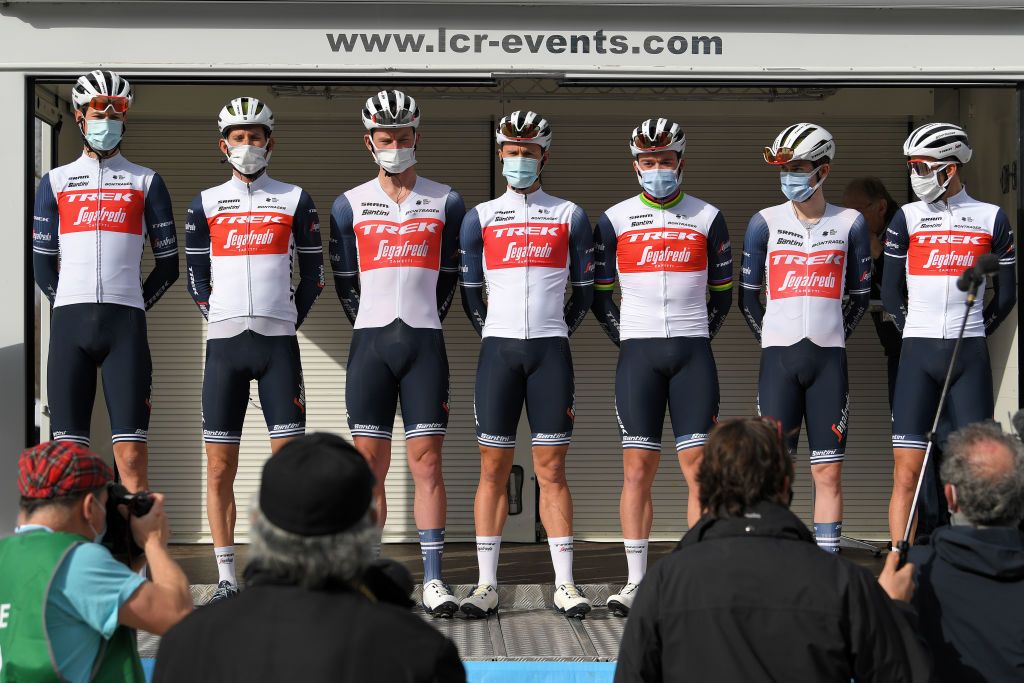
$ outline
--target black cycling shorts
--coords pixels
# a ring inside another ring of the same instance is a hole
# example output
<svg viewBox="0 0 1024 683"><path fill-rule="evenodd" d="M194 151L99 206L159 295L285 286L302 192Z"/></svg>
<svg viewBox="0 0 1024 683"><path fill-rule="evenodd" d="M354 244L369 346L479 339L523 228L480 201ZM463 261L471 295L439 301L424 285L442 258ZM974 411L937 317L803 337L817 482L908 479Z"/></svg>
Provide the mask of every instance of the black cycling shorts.
<svg viewBox="0 0 1024 683"><path fill-rule="evenodd" d="M305 432L306 412L303 378L297 337L289 335L267 336L248 330L230 338L208 339L202 398L204 440L208 443L238 444L241 438L246 409L250 399L250 381L257 380L260 403L271 439L302 436Z"/></svg>
<svg viewBox="0 0 1024 683"><path fill-rule="evenodd" d="M903 344L893 402L893 447L926 450L927 434L933 425L940 395L956 340L932 338L905 338ZM952 423L953 430L975 422L992 418L994 411L993 385L986 337L969 337L963 339L946 402L945 414Z"/></svg>
<svg viewBox="0 0 1024 683"><path fill-rule="evenodd" d="M795 344L787 347L767 347L762 350L758 396L758 408L761 415L772 417L780 421L787 436L787 444L791 453L795 455L801 423L806 420L811 465L841 462L844 457L847 438L848 416L848 380L846 350L841 347L819 347L806 338Z"/></svg>
<svg viewBox="0 0 1024 683"><path fill-rule="evenodd" d="M574 375L568 339L563 337L550 337L527 339L488 337L483 339L478 362L474 406L479 445L498 448L514 448L518 423L525 402L534 446L556 446L570 444L574 418Z"/></svg>
<svg viewBox="0 0 1024 683"><path fill-rule="evenodd" d="M47 389L53 439L74 441L88 446L92 411L96 393L97 367L101 370L105 400L109 416L113 442L147 442L151 407L152 362L148 345L145 311L137 308L118 304L83 303L57 307L52 312L47 371Z"/></svg>
<svg viewBox="0 0 1024 683"><path fill-rule="evenodd" d="M353 333L347 367L346 386L346 402L351 436L391 439L397 404L400 399L406 438L445 435L448 423L449 401L449 369L443 335L441 329L413 328L397 318L385 327L356 329Z"/></svg>
<svg viewBox="0 0 1024 683"><path fill-rule="evenodd" d="M636 448L660 452L666 405L669 409L677 451L703 446L710 430L717 418L719 406L719 389L716 366L708 337L677 337L671 338L628 339L621 342L615 382L615 405L621 432L623 448Z"/></svg>

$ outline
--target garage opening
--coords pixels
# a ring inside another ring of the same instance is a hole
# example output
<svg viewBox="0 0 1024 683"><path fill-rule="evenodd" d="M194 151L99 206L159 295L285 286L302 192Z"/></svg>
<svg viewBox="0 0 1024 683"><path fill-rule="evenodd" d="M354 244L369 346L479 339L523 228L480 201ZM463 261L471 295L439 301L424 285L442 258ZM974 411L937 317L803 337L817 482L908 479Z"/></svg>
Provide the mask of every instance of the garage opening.
<svg viewBox="0 0 1024 683"><path fill-rule="evenodd" d="M217 149L216 113L232 96L251 95L266 101L275 112L277 145L268 173L306 189L315 200L324 226L335 196L375 175L377 169L363 146L359 110L367 97L383 87L401 87L417 98L423 114L418 173L457 188L470 207L505 190L494 156L493 128L500 115L521 108L538 110L550 121L554 134L551 159L543 178L546 192L578 202L594 223L606 208L639 191L626 145L631 128L650 116L665 116L682 124L688 140L684 190L722 209L733 241L738 283L739 249L749 217L759 209L782 202L777 175L764 165L759 151L786 125L800 120L821 123L835 135L837 152L825 197L838 205L844 186L856 176L878 175L900 203L912 199L900 147L910 128L932 120L960 122L969 132L976 155L963 172L971 195L1017 216L1018 98L1010 87L710 87L681 84L640 86L576 84L536 77L469 83L364 83L348 85L248 82L209 84L136 82L136 98L122 148L126 157L161 173L172 196L180 241L181 278L147 316L154 367L150 473L153 489L166 492L176 542L210 542L205 510L205 465L200 404L206 324L184 287L184 218L187 205L199 191L224 181L230 175ZM621 450L612 394L617 352L591 315L571 340L577 385L575 433L566 469L575 504L575 535L578 540L620 541L618 502L622 479ZM888 539L886 516L892 473L885 356L867 315L848 344L850 376L850 436L844 469L845 533L860 539ZM447 539L473 540L473 497L480 467L473 418L473 391L479 342L457 301L443 324L451 370L451 418L444 452L448 507ZM345 366L352 331L330 283L299 333L305 380L309 431L326 430L348 435L344 402ZM755 414L759 351L733 300L733 310L713 345L720 376L722 418ZM69 106L70 82L37 85L37 175L76 158L82 146ZM667 424L662 461L654 489L655 520L651 540L677 540L685 529L686 493ZM239 507L237 540L247 540L247 508L270 450L254 384L248 410L235 489ZM389 514L384 541L417 541L412 511L413 495L398 418L388 483ZM1011 318L990 341L999 419L1018 405L1017 317ZM505 540L534 541L541 535L529 453L529 430L522 420L515 462L523 467L522 512L509 518ZM49 434L45 403L48 304L36 292L38 425L43 439ZM805 443L800 444L793 510L810 521L810 475ZM109 451L109 429L101 395L94 410L92 440L96 449ZM143 271L152 266L148 248Z"/></svg>

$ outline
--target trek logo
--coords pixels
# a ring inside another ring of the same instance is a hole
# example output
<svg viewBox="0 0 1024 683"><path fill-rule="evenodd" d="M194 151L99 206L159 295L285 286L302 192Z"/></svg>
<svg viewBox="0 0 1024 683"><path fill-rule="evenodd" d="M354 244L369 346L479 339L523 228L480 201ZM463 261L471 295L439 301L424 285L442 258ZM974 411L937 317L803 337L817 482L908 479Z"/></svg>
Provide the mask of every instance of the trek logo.
<svg viewBox="0 0 1024 683"><path fill-rule="evenodd" d="M964 269L973 267L980 256L990 252L992 237L986 233L943 231L944 232L917 233L911 236L908 252L908 271L910 275L937 276L958 276Z"/></svg>
<svg viewBox="0 0 1024 683"><path fill-rule="evenodd" d="M209 221L211 242L211 251L213 256L231 256L288 254L291 240L292 216L287 214L267 212L263 213L222 213L212 216Z"/></svg>
<svg viewBox="0 0 1024 683"><path fill-rule="evenodd" d="M568 251L568 225L563 223L538 223L529 225L521 224L507 224L499 226L488 226L484 231L484 249L487 269L495 269L521 267L563 268L567 265Z"/></svg>
<svg viewBox="0 0 1024 683"><path fill-rule="evenodd" d="M143 230L144 190L99 191L93 190L59 192L57 196L60 225L59 229L61 234L90 231L101 231L141 235Z"/></svg>
<svg viewBox="0 0 1024 683"><path fill-rule="evenodd" d="M784 250L778 250L771 253L768 260L768 291L771 299L781 299L799 296L807 296L836 299L841 298L841 286L846 255L844 251L826 250L808 253Z"/></svg>
<svg viewBox="0 0 1024 683"><path fill-rule="evenodd" d="M440 219L421 217L398 222L378 219L365 220L354 225L354 231L356 235L360 269L364 271L392 267L413 267L437 270L440 265L441 234L445 225Z"/></svg>
<svg viewBox="0 0 1024 683"><path fill-rule="evenodd" d="M653 229L628 230L617 242L616 254L619 271L623 273L666 272L698 272L707 270L707 240L705 235L697 231L685 229L676 230L663 228Z"/></svg>

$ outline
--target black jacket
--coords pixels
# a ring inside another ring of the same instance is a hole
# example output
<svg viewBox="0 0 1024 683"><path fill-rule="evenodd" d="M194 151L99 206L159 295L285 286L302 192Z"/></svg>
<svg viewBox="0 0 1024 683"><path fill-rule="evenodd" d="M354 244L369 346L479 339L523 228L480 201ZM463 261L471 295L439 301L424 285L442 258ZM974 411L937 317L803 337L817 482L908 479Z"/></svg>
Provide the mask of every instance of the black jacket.
<svg viewBox="0 0 1024 683"><path fill-rule="evenodd" d="M716 519L705 516L682 540L674 552L656 564L643 581L625 627L615 677L615 682L678 680L709 681L874 681L924 681L930 673L927 658L915 640L911 619L889 599L868 570L818 548L804 524L785 507L763 502L745 517Z"/></svg>
<svg viewBox="0 0 1024 683"><path fill-rule="evenodd" d="M304 682L340 682L393 681L397 683L465 681L465 673L454 644L419 617L395 605L376 602L346 586L330 591L316 591L294 586L261 583L213 606L200 608L170 630L160 643L153 682L158 683Z"/></svg>
<svg viewBox="0 0 1024 683"><path fill-rule="evenodd" d="M957 526L938 529L925 545L913 546L908 559L915 564L917 586L912 604L916 607L921 621L921 629L934 657L936 678L941 681L964 683L975 681L1024 681L1024 534L1013 528L976 529L971 527Z"/></svg>

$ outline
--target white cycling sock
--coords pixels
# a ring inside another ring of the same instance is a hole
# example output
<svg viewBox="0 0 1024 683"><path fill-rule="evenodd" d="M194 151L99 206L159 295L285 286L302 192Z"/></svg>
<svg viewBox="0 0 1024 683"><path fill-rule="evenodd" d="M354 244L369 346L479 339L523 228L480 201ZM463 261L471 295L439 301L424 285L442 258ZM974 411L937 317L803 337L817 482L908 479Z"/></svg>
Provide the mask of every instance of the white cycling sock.
<svg viewBox="0 0 1024 683"><path fill-rule="evenodd" d="M228 546L224 547L215 547L214 551L217 564L219 577L217 581L228 581L233 585L237 585L235 569L235 555L234 546Z"/></svg>
<svg viewBox="0 0 1024 683"><path fill-rule="evenodd" d="M646 572L648 556L649 543L648 539L623 539L624 547L627 561L628 573L627 583L639 584L642 580Z"/></svg>
<svg viewBox="0 0 1024 683"><path fill-rule="evenodd" d="M548 537L549 548L555 573L555 585L556 587L566 583L574 584L572 572L574 550L573 541L573 536L565 537Z"/></svg>
<svg viewBox="0 0 1024 683"><path fill-rule="evenodd" d="M497 586L496 575L502 536L498 536L476 536L477 553L479 569L479 576L478 585L488 585Z"/></svg>

